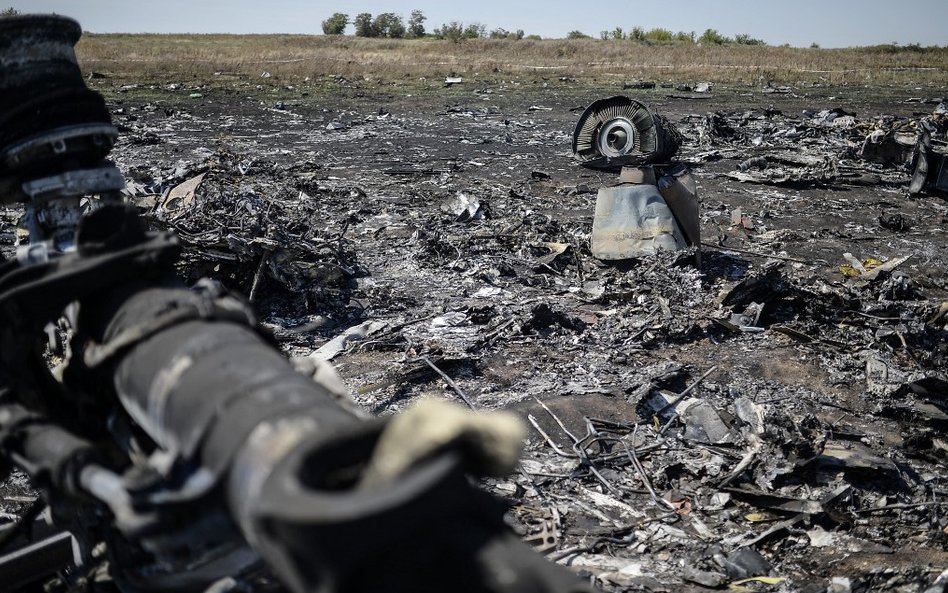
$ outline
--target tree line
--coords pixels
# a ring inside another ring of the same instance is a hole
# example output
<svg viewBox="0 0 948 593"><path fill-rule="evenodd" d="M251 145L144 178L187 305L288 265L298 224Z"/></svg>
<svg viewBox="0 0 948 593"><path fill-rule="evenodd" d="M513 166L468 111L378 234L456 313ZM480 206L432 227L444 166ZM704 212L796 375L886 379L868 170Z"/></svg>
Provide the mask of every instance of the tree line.
<svg viewBox="0 0 948 593"><path fill-rule="evenodd" d="M374 16L370 13L360 13L350 20L349 15L340 12L336 12L322 23L323 33L327 35L341 35L350 23L355 27L355 36L368 37L411 38L419 38L427 35L424 23L428 18L419 10L413 10L406 24L400 15L393 13L382 13Z"/></svg>
<svg viewBox="0 0 948 593"><path fill-rule="evenodd" d="M373 15L369 13L360 13L351 19L347 13L336 12L322 22L323 33L327 35L342 35L351 23L354 27L355 36L373 38L406 38L411 39L430 37L458 42L467 39L489 38L494 39L541 39L536 35L526 35L522 28L511 32L499 27L488 32L486 26L480 23L464 23L453 21L436 28L429 33L424 24L427 19L421 10L412 10L406 24L401 15L389 12ZM716 30L708 28L700 37L694 32L675 32L662 28L645 29L641 27L634 27L628 32L617 26L613 31L600 31L600 40L628 40L647 43L683 43L707 45L737 44L742 45L767 45L764 41L745 34L739 34L732 38L721 34ZM592 39L592 37L578 30L567 33L567 39Z"/></svg>
<svg viewBox="0 0 948 593"><path fill-rule="evenodd" d="M616 27L612 30L601 31L599 36L601 40L629 41L647 43L674 43L699 44L704 46L733 44L742 45L767 45L765 41L752 37L747 34L739 34L732 37L725 36L714 29L708 29L698 37L694 31L690 32L681 31L675 32L662 28L655 28L647 30L641 27L634 27L627 32L620 27ZM572 31L567 34L568 39L592 38L580 31Z"/></svg>
<svg viewBox="0 0 948 593"><path fill-rule="evenodd" d="M486 26L480 23L464 24L456 20L433 29L429 34L424 24L427 18L420 10L413 10L406 23L400 15L393 13L382 13L374 16L370 13L361 13L350 19L348 14L337 12L322 22L323 33L327 35L343 35L348 25L353 24L355 36L374 38L415 38L430 37L458 42L465 39L489 38L496 39L507 39L540 38L536 36L527 36L523 30L509 31L499 27L488 32Z"/></svg>

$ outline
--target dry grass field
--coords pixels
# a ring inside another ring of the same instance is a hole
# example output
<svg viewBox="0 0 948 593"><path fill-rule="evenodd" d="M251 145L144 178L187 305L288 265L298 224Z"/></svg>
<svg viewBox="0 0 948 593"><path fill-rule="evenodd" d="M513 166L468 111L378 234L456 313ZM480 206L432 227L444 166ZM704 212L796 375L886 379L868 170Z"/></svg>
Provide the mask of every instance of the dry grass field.
<svg viewBox="0 0 948 593"><path fill-rule="evenodd" d="M453 74L490 81L569 77L583 83L597 84L607 80L697 80L748 85L802 83L944 86L948 79L948 48L929 48L886 46L844 49L826 49L729 45L704 47L692 44L649 44L626 41L576 40L468 40L458 43L435 39L407 40L291 35L162 35L86 34L77 47L83 69L139 82L177 77L183 80L212 80L212 75L259 76L265 71L281 79L317 78L322 76L373 77L381 80L410 82Z"/></svg>

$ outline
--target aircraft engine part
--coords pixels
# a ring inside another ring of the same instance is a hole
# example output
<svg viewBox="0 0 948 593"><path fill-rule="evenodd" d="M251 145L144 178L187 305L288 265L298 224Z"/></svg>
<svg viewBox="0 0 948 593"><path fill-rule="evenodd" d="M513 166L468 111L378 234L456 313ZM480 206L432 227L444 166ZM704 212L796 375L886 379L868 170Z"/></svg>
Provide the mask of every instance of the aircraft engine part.
<svg viewBox="0 0 948 593"><path fill-rule="evenodd" d="M618 172L624 165L652 164L668 162L679 149L682 138L676 128L663 117L653 112L641 102L621 95L593 102L583 113L576 124L572 141L572 151L584 167Z"/></svg>
<svg viewBox="0 0 948 593"><path fill-rule="evenodd" d="M624 170L625 182L615 186L600 188L598 193L591 237L591 251L594 256L603 260L622 260L655 253L659 251L675 251L687 248L687 241L672 212L655 183L654 171L649 167ZM628 179L634 176L638 179Z"/></svg>

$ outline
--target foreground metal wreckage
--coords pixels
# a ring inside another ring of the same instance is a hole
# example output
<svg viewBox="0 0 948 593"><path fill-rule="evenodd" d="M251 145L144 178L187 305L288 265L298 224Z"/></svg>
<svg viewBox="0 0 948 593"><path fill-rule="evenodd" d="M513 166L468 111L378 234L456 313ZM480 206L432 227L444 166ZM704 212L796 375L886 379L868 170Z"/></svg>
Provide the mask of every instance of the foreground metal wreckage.
<svg viewBox="0 0 948 593"><path fill-rule="evenodd" d="M514 468L522 432L508 416L475 416L428 402L388 421L367 420L342 403L325 386L296 371L259 330L249 305L207 280L187 289L172 271L180 247L174 235L145 231L136 214L121 204L122 175L106 158L117 135L101 96L85 88L72 49L81 32L74 20L50 16L25 16L0 20L0 190L5 201L23 202L30 240L0 270L0 471L16 465L30 476L44 497L12 527L0 532L0 571L3 590L16 590L58 573L54 591L189 591L290 590L295 592L372 591L568 592L586 589L572 574L535 554L503 526L503 504L472 485L469 476L500 474ZM70 533L29 531L45 504L54 524Z"/></svg>

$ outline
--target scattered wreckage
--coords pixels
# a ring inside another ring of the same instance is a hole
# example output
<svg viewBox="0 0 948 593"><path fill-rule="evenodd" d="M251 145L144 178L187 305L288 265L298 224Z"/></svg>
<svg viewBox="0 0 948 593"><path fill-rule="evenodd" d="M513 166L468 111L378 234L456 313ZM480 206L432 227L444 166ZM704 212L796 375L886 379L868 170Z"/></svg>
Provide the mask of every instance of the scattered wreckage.
<svg viewBox="0 0 948 593"><path fill-rule="evenodd" d="M870 162L857 155L870 131L863 121L820 122L819 112L788 116L769 108L693 116L676 104L661 106L684 137L679 154L701 189L700 227L705 236L700 270L689 250L664 251L602 266L591 250L596 187L614 180L613 172L569 166L565 146L588 97L527 97L522 104L476 89L470 104L419 103L408 115L367 100L315 114L287 100L276 113L268 105L186 106L131 100L112 108L123 135L112 155L128 179L125 194L152 226L175 230L184 249L176 268L191 281L209 274L253 297L256 309L283 349L307 357L300 365L323 375L320 383L376 413L400 412L425 395L446 395L479 408L512 410L529 423L526 451L515 474L486 479L486 488L509 502L506 519L529 545L607 591L884 591L942 593L948 581L945 450L948 305L942 225L948 211L936 197L902 202L913 168ZM415 584L455 588L463 577L426 566L415 569ZM411 530L410 522L367 526L352 548ZM743 165L752 173L785 168L762 185L729 176L755 155L767 160ZM45 550L71 559L71 543L36 522L36 538L56 537ZM173 515L154 539L175 544ZM913 129L901 119L880 118L885 129ZM150 566L137 557L115 559L134 570ZM337 365L342 380L325 377L329 358ZM153 496L155 475L147 475L142 490ZM263 577L252 585L262 590L276 584ZM221 579L221 590L248 585ZM211 141L222 127L229 137ZM367 563L380 576L386 566Z"/></svg>
<svg viewBox="0 0 948 593"><path fill-rule="evenodd" d="M860 119L840 108L817 111L804 111L801 117L791 116L776 110L766 110L762 113L746 112L729 114L722 111L707 114L698 123L699 144L703 147L733 147L745 151L750 150L756 155L742 160L729 176L737 181L793 187L812 185L831 186L835 184L873 186L883 183L903 184L906 172L910 174L909 195L917 195L923 192L948 192L948 169L945 158L948 153L948 109L942 101L931 115L914 120L882 116L870 119ZM702 160L721 158L720 148L696 152L693 156ZM801 145L808 147L806 153L799 150Z"/></svg>
<svg viewBox="0 0 948 593"><path fill-rule="evenodd" d="M503 525L503 505L471 484L467 475L499 475L514 469L522 437L521 423L507 414L474 415L445 403L427 402L389 420L368 420L339 401L328 387L297 371L261 334L248 304L207 280L188 290L172 270L181 247L172 233L146 231L136 213L120 203L122 173L105 159L118 136L101 96L85 87L72 49L81 32L76 22L56 15L2 18L0 176L4 200L23 203L28 239L3 266L0 293L0 377L0 459L25 471L44 495L0 535L0 577L7 592L62 574L51 586L61 591L241 591L257 584L261 590L322 591L436 591L450 578L454 591L569 592L586 590L580 579L533 552ZM34 521L46 505L53 524L67 530L5 550L23 536L30 540ZM59 361L51 374L46 357ZM68 349L55 346L64 333Z"/></svg>

